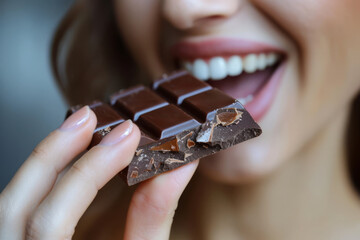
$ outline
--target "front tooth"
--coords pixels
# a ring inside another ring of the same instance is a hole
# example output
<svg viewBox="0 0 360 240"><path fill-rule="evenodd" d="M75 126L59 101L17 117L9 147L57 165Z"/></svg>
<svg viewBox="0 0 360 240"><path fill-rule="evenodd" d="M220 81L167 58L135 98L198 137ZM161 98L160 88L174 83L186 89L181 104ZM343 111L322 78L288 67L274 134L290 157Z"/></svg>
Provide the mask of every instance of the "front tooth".
<svg viewBox="0 0 360 240"><path fill-rule="evenodd" d="M271 53L266 56L266 60L267 66L271 66L272 65L276 62L278 58L277 54L273 53Z"/></svg>
<svg viewBox="0 0 360 240"><path fill-rule="evenodd" d="M252 73L256 71L257 67L257 56L254 54L251 54L247 55L244 59L244 68L245 72L250 73Z"/></svg>
<svg viewBox="0 0 360 240"><path fill-rule="evenodd" d="M245 106L245 105L253 100L253 95L249 94L251 95L246 96L248 97L241 98L238 100L241 104Z"/></svg>
<svg viewBox="0 0 360 240"><path fill-rule="evenodd" d="M209 79L209 68L208 64L204 61L200 59L198 59L194 61L193 66L192 72L195 77L201 80L205 81Z"/></svg>
<svg viewBox="0 0 360 240"><path fill-rule="evenodd" d="M226 63L224 59L225 58L219 57L213 57L215 58L211 58L209 62L209 68L210 78L214 80L220 80L226 77L227 73Z"/></svg>
<svg viewBox="0 0 360 240"><path fill-rule="evenodd" d="M241 74L243 70L243 66L242 59L238 56L233 56L229 58L227 64L227 72L229 76L235 76Z"/></svg>
<svg viewBox="0 0 360 240"><path fill-rule="evenodd" d="M189 62L184 62L183 65L186 70L190 72L192 72L192 70L193 68L191 63Z"/></svg>
<svg viewBox="0 0 360 240"><path fill-rule="evenodd" d="M248 95L245 99L246 101L245 105L246 104L252 101L253 99L253 95L252 94Z"/></svg>
<svg viewBox="0 0 360 240"><path fill-rule="evenodd" d="M266 55L264 54L260 54L257 59L257 69L262 70L264 70L265 69L267 64L266 59Z"/></svg>
<svg viewBox="0 0 360 240"><path fill-rule="evenodd" d="M245 98L241 98L237 100L244 106L246 104L245 100L246 102Z"/></svg>

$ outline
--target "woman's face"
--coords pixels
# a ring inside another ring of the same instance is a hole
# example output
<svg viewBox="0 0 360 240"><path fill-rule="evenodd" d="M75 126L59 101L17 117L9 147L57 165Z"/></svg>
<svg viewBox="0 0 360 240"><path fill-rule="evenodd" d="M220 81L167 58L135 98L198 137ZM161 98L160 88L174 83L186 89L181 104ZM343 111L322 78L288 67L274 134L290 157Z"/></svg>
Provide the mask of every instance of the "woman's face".
<svg viewBox="0 0 360 240"><path fill-rule="evenodd" d="M295 157L322 129L329 122L339 114L345 114L352 99L360 88L360 27L360 1L355 0L188 0L115 0L115 6L120 32L133 55L140 65L154 79L179 67L177 63L185 66L192 74L244 102L245 106L263 128L263 134L259 137L234 147L201 161L201 170L219 181L233 183L239 183L260 177L272 171L286 160Z"/></svg>

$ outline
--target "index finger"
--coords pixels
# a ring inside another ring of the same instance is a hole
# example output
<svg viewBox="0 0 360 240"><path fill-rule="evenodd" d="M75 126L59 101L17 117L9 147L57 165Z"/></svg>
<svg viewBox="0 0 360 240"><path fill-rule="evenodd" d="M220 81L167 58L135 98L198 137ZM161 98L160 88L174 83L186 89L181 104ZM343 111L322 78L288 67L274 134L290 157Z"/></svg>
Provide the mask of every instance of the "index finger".
<svg viewBox="0 0 360 240"><path fill-rule="evenodd" d="M127 166L133 157L140 138L140 133L137 127L130 121L126 121L118 126L107 135L98 145L94 147L77 161L57 184L49 195L40 205L38 209L33 215L29 225L27 234L36 239L70 239L73 233L78 221L95 197L99 189L101 188L120 171Z"/></svg>
<svg viewBox="0 0 360 240"><path fill-rule="evenodd" d="M13 178L0 195L0 202L6 206L7 214L12 216L18 225L26 220L28 216L37 206L52 188L59 173L80 153L85 150L90 142L96 123L96 115L86 106L81 109L72 115L65 121L61 127L54 131L39 144L36 147L29 157L20 168Z"/></svg>

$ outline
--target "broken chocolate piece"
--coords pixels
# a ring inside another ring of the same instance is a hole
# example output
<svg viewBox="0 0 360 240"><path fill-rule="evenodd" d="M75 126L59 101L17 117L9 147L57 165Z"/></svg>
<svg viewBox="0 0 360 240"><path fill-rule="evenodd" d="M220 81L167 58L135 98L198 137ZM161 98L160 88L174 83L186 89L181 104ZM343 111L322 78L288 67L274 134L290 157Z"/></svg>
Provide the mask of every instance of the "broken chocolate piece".
<svg viewBox="0 0 360 240"><path fill-rule="evenodd" d="M174 152L178 152L179 150L178 142L176 138L174 139L157 146L153 146L150 150L155 151L159 151L166 152L170 151Z"/></svg>
<svg viewBox="0 0 360 240"><path fill-rule="evenodd" d="M184 165L195 160L215 153L261 134L261 129L254 121L250 115L239 102L217 89L213 88L205 82L199 80L184 72L178 72L173 75L167 75L153 83L153 89L142 86L137 86L127 90L120 91L111 96L109 101L111 105L100 102L95 102L89 105L94 111L99 121L90 147L99 143L103 137L125 119L130 118L138 125L141 131L141 137L139 145L129 166L119 173L130 186L157 175ZM69 113L79 110L80 105L70 109Z"/></svg>
<svg viewBox="0 0 360 240"><path fill-rule="evenodd" d="M257 129L256 126L257 125L253 120L248 112L244 110L235 110L241 114L241 118L235 120L232 124L224 126L216 120L209 121L202 125L202 127L198 134L196 141L200 143L205 143L211 146L219 145L221 149L225 149L232 146L237 143L241 142L260 135L261 133L261 129ZM219 109L215 116L215 120L219 114L227 113L235 111L230 108L228 109ZM242 105L238 102L235 102L235 109L237 105Z"/></svg>
<svg viewBox="0 0 360 240"><path fill-rule="evenodd" d="M138 177L138 171L132 171L130 176L131 178L135 178Z"/></svg>
<svg viewBox="0 0 360 240"><path fill-rule="evenodd" d="M187 139L187 146L189 149L195 146L196 143L192 140L191 139Z"/></svg>
<svg viewBox="0 0 360 240"><path fill-rule="evenodd" d="M190 153L185 153L185 159L186 159L192 155L194 154Z"/></svg>
<svg viewBox="0 0 360 240"><path fill-rule="evenodd" d="M191 137L194 133L195 132L189 132L189 133L182 137L181 140L185 139L186 138L187 139Z"/></svg>
<svg viewBox="0 0 360 240"><path fill-rule="evenodd" d="M138 156L143 152L143 149L139 149L135 151L135 155Z"/></svg>
<svg viewBox="0 0 360 240"><path fill-rule="evenodd" d="M149 162L146 166L146 170L149 171L151 171L152 170L154 166L154 162L155 162L153 158L151 158Z"/></svg>
<svg viewBox="0 0 360 240"><path fill-rule="evenodd" d="M202 131L199 132L197 137L196 140L197 142L202 143L210 143L212 142L212 138L215 125L213 122L210 122L210 123L203 126Z"/></svg>
<svg viewBox="0 0 360 240"><path fill-rule="evenodd" d="M167 164L179 163L183 163L184 161L185 160L181 160L172 158L167 158L169 159L166 159L164 163Z"/></svg>
<svg viewBox="0 0 360 240"><path fill-rule="evenodd" d="M242 115L242 112L236 110L238 109L234 108L233 109L229 109L229 111L227 112L223 112L216 115L216 118L217 124L221 124L223 126L227 126L233 124L235 121L240 119Z"/></svg>

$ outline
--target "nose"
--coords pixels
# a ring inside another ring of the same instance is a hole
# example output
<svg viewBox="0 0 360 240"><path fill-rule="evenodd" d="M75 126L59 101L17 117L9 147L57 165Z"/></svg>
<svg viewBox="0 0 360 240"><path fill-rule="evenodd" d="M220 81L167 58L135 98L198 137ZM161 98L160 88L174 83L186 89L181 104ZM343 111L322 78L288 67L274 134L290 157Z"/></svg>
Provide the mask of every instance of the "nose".
<svg viewBox="0 0 360 240"><path fill-rule="evenodd" d="M200 24L206 22L210 20L217 19L227 18L234 14L239 9L240 5L243 0L163 0L163 14L165 18L175 27L183 30L195 27Z"/></svg>

